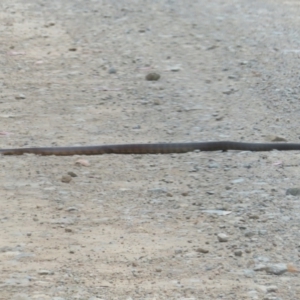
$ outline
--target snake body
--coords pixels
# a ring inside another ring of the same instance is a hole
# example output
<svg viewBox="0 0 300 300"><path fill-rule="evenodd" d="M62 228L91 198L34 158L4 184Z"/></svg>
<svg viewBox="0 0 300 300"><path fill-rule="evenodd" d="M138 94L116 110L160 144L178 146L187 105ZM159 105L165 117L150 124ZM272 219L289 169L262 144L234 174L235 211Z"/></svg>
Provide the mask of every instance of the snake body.
<svg viewBox="0 0 300 300"><path fill-rule="evenodd" d="M164 143L142 144L122 144L110 145L88 146L60 147L42 147L22 148L0 149L0 154L5 155L22 155L26 153L30 154L43 155L69 156L74 155L91 155L114 154L161 154L182 153L191 152L196 150L203 151L224 151L231 150L254 151L267 151L278 150L282 151L295 150L300 150L300 143L250 143L226 141L217 141L213 142L201 142L179 143Z"/></svg>

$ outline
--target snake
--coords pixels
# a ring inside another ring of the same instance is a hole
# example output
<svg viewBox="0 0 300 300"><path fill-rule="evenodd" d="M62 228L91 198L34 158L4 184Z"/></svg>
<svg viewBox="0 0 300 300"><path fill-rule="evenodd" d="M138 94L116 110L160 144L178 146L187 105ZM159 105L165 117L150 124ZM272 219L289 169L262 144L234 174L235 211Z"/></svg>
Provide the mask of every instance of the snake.
<svg viewBox="0 0 300 300"><path fill-rule="evenodd" d="M40 147L22 148L0 149L0 154L5 155L15 155L32 154L45 156L46 155L66 156L79 155L92 155L115 154L161 154L184 153L196 151L226 151L230 150L251 151L269 151L276 150L281 151L300 150L300 143L284 143L280 142L268 143L253 143L245 142L223 141L210 141L208 142L195 142L173 143L149 143L105 145L87 146L52 147Z"/></svg>

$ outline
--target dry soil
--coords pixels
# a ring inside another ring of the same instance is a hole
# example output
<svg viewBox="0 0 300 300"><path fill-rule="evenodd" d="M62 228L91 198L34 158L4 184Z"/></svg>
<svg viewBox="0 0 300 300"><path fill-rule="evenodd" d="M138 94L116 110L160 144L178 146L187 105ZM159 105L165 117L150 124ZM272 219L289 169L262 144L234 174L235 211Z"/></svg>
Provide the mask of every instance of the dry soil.
<svg viewBox="0 0 300 300"><path fill-rule="evenodd" d="M292 195L286 195L289 188L299 188L299 151L258 153L230 151L168 155L108 155L88 157L41 157L32 155L1 157L0 184L0 299L26 300L169 299L265 299L300 299L299 272L300 265L299 254L300 200L295 189ZM299 82L300 34L299 1L249 0L139 0L2 0L0 6L0 147L87 145L144 142L176 142L226 140L260 142L282 139L291 142L299 142L300 87ZM161 76L158 81L149 81L144 78L153 71Z"/></svg>

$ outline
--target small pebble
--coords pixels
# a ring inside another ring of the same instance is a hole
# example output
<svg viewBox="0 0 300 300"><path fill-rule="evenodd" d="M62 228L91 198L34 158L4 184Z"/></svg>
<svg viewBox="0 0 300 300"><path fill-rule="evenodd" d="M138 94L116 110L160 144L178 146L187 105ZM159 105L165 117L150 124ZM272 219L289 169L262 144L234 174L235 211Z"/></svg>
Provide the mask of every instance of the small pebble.
<svg viewBox="0 0 300 300"><path fill-rule="evenodd" d="M75 207L69 207L65 210L69 212L73 211L77 211L79 210Z"/></svg>
<svg viewBox="0 0 300 300"><path fill-rule="evenodd" d="M281 264L272 264L267 266L266 271L267 273L276 275L280 275L286 272L287 271L288 271L287 265L283 263L279 263Z"/></svg>
<svg viewBox="0 0 300 300"><path fill-rule="evenodd" d="M63 175L61 179L61 182L68 183L72 180L72 177L69 175Z"/></svg>
<svg viewBox="0 0 300 300"><path fill-rule="evenodd" d="M253 269L255 270L253 271L265 271L267 267L265 266L267 265L262 264L259 264L255 265Z"/></svg>
<svg viewBox="0 0 300 300"><path fill-rule="evenodd" d="M112 68L109 68L108 73L111 74L115 74L117 72L115 68L114 67L110 67Z"/></svg>
<svg viewBox="0 0 300 300"><path fill-rule="evenodd" d="M240 183L244 182L244 178L240 178L233 180L230 182L235 184L236 183Z"/></svg>
<svg viewBox="0 0 300 300"><path fill-rule="evenodd" d="M53 22L49 22L46 24L45 25L46 28L53 26L55 26L55 22L51 21Z"/></svg>
<svg viewBox="0 0 300 300"><path fill-rule="evenodd" d="M228 240L228 236L227 235L223 233L219 233L217 236L219 242L227 242Z"/></svg>
<svg viewBox="0 0 300 300"><path fill-rule="evenodd" d="M20 95L15 96L16 101L17 100L26 99L26 96L22 94L18 94Z"/></svg>
<svg viewBox="0 0 300 300"><path fill-rule="evenodd" d="M75 164L78 165L86 166L86 167L90 166L90 164L88 160L83 159L80 159L76 160Z"/></svg>
<svg viewBox="0 0 300 300"><path fill-rule="evenodd" d="M147 81L156 81L160 79L160 75L156 73L150 73L145 76L147 77L145 77Z"/></svg>
<svg viewBox="0 0 300 300"><path fill-rule="evenodd" d="M251 231L246 231L244 235L246 235L244 236L249 238L255 235L255 232Z"/></svg>
<svg viewBox="0 0 300 300"><path fill-rule="evenodd" d="M300 188L288 188L286 191L286 195L289 195L296 196L300 195Z"/></svg>
<svg viewBox="0 0 300 300"><path fill-rule="evenodd" d="M206 50L212 50L217 48L218 46L216 45L212 45L208 47L207 46Z"/></svg>
<svg viewBox="0 0 300 300"><path fill-rule="evenodd" d="M77 174L71 171L67 173L69 174L67 175L70 175L72 177L77 177Z"/></svg>
<svg viewBox="0 0 300 300"><path fill-rule="evenodd" d="M38 271L38 274L41 275L52 275L55 273L53 271L45 270L42 270Z"/></svg>
<svg viewBox="0 0 300 300"><path fill-rule="evenodd" d="M250 62L246 61L242 61L241 60L240 65L246 65Z"/></svg>
<svg viewBox="0 0 300 300"><path fill-rule="evenodd" d="M200 247L196 249L196 252L203 253L208 253L209 251L209 250L205 248Z"/></svg>
<svg viewBox="0 0 300 300"><path fill-rule="evenodd" d="M140 125L136 125L131 128L136 130L138 129L141 129L141 126Z"/></svg>
<svg viewBox="0 0 300 300"><path fill-rule="evenodd" d="M238 249L234 251L234 255L240 257L241 257L243 252L241 251L243 250Z"/></svg>
<svg viewBox="0 0 300 300"><path fill-rule="evenodd" d="M283 138L285 137L275 136L269 136L270 141L273 142L287 142L287 139Z"/></svg>
<svg viewBox="0 0 300 300"><path fill-rule="evenodd" d="M175 249L174 252L176 254L181 254L183 252L182 249Z"/></svg>
<svg viewBox="0 0 300 300"><path fill-rule="evenodd" d="M208 168L219 168L219 164L215 163L210 163L208 166Z"/></svg>
<svg viewBox="0 0 300 300"><path fill-rule="evenodd" d="M238 91L232 88L224 91L223 90L223 94L228 95L230 95Z"/></svg>
<svg viewBox="0 0 300 300"><path fill-rule="evenodd" d="M267 286L266 289L267 293L269 293L276 292L278 289L278 287L274 285L270 286Z"/></svg>
<svg viewBox="0 0 300 300"><path fill-rule="evenodd" d="M259 215L255 214L251 214L250 216L249 214L249 219L259 219Z"/></svg>
<svg viewBox="0 0 300 300"><path fill-rule="evenodd" d="M169 70L173 72L177 72L181 70L181 65L175 65L170 67L169 66Z"/></svg>

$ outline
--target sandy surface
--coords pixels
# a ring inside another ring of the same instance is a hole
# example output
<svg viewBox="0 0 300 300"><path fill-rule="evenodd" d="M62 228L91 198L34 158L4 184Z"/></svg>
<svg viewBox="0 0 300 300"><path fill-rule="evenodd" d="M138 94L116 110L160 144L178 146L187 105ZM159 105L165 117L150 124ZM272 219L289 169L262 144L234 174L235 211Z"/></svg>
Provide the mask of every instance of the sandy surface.
<svg viewBox="0 0 300 300"><path fill-rule="evenodd" d="M286 195L287 188L299 188L299 151L256 153L232 151L227 153L193 153L178 155L108 155L89 157L41 157L30 155L15 157L1 157L0 222L0 299L26 300L169 299L298 299L300 292L298 268L300 245L299 239L300 209L299 196ZM279 137L291 142L299 142L299 94L300 22L298 1L196 0L127 1L41 0L2 0L0 6L0 116L1 124L0 147L87 145L140 142L173 142L223 140L262 142ZM147 81L144 76L153 71L161 75L159 81ZM64 182L69 172L71 182Z"/></svg>

